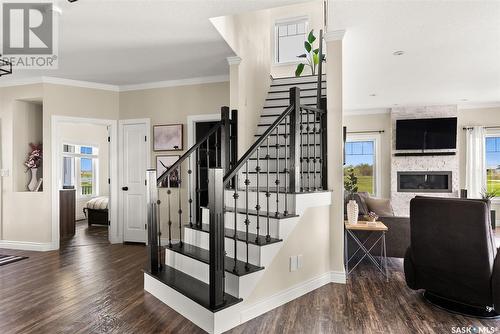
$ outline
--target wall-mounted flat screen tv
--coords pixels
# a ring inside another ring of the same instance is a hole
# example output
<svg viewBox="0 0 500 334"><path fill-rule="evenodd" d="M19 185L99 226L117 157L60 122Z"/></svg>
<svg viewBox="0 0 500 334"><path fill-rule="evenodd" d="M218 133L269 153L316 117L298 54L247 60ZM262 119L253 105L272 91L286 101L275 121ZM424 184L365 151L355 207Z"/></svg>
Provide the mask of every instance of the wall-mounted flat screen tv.
<svg viewBox="0 0 500 334"><path fill-rule="evenodd" d="M414 150L447 149L456 149L457 133L457 118L442 118L416 119L396 120L396 150Z"/></svg>

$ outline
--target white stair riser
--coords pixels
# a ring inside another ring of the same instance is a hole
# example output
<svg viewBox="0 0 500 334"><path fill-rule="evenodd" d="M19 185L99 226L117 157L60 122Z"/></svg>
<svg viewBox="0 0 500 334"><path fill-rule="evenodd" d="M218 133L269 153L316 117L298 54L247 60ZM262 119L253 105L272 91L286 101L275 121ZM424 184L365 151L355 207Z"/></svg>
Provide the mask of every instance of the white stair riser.
<svg viewBox="0 0 500 334"><path fill-rule="evenodd" d="M301 177L302 181L302 186L311 187L318 187L321 185L320 174L318 173L303 173ZM280 173L278 177L274 174L270 174L269 179L269 183L271 187L276 187L276 180L279 179L280 183L279 184L280 187L285 187L286 184L289 188L290 180L289 176L285 179L285 174ZM257 187L257 177L259 180L259 188L266 185L267 179L267 174L251 174L247 177L250 182L250 187ZM242 189L244 186L242 183L241 185Z"/></svg>
<svg viewBox="0 0 500 334"><path fill-rule="evenodd" d="M274 122L280 115L271 114L267 114L265 117L261 117L260 120L259 125L270 125L274 123ZM315 118L313 114L309 114L309 115L304 114L303 116L302 114L302 120L305 124L309 118L309 122L312 123L314 122ZM288 123L290 122L288 119Z"/></svg>
<svg viewBox="0 0 500 334"><path fill-rule="evenodd" d="M295 77L275 78L273 78L272 83L273 84L299 84L305 82L317 81L318 77L318 75L304 75L306 76ZM322 74L322 80L326 80L326 74Z"/></svg>
<svg viewBox="0 0 500 334"><path fill-rule="evenodd" d="M185 238L185 242L189 244L194 245L201 248L209 250L209 233L203 232L204 231L195 230L188 228L184 229ZM249 244L249 263L259 266L261 266L261 247L253 244ZM242 241L237 240L237 258L242 261L246 261L246 243ZM234 257L234 239L226 237L225 240L225 248L228 257Z"/></svg>
<svg viewBox="0 0 500 334"><path fill-rule="evenodd" d="M320 157L321 147L320 145L305 145L301 146L302 152L302 157L304 158L309 156L312 160L313 156ZM272 159L277 157L282 158L290 158L290 147L285 148L285 146L280 146L277 153L276 151L276 147L270 147L269 152L269 157ZM260 161L260 165L263 166L265 162L265 160L267 153L267 148L265 149L261 149L258 154ZM285 168L284 161L280 163L280 168L283 169ZM250 157L257 159L257 152ZM246 166L241 169L242 172L246 171ZM252 171L249 165L249 172L255 171L255 167ZM312 161L311 164L312 167Z"/></svg>
<svg viewBox="0 0 500 334"><path fill-rule="evenodd" d="M308 83L292 84L291 84L275 86L271 86L269 91L271 92L282 91L289 91L291 87L298 87L301 89L316 89L317 87L317 82L312 82ZM326 87L326 83L325 82L321 83Z"/></svg>
<svg viewBox="0 0 500 334"><path fill-rule="evenodd" d="M265 192L261 191L258 192L254 191L249 191L248 201L249 203L249 207L254 210L257 204L257 198L259 199L259 203L262 212L267 212L267 198ZM234 207L234 199L233 197L234 191L230 190L226 190L225 199L226 206L230 207ZM237 207L244 208L246 204L246 196L245 191L238 191ZM271 192L269 199L269 206L273 213L276 211L276 201L277 193L271 191L273 189L270 189ZM288 212L294 212L294 205L295 203L294 194L287 194L288 208ZM278 196L279 204L279 211L283 212L285 205L285 195L281 191Z"/></svg>
<svg viewBox="0 0 500 334"><path fill-rule="evenodd" d="M285 91L287 92L270 92L267 97L268 98L273 99L280 98L285 99L289 99L290 95L289 91ZM301 98L310 97L316 97L317 95L317 90L301 90ZM321 95L326 97L326 83L323 83L322 87L322 91Z"/></svg>
<svg viewBox="0 0 500 334"><path fill-rule="evenodd" d="M309 137L309 142L310 144L314 143L314 138L316 135L316 142L318 145L321 141L321 135L319 134L302 134L302 143L307 145L307 141ZM276 136L273 135L269 137L270 152L272 152L271 147L271 145L275 145L276 143ZM257 132L257 136L254 136L255 140L265 132L265 130L262 126L262 129L258 129ZM285 144L285 139L281 134L278 138L278 142L281 146ZM262 145L260 151L263 152L265 157L265 152L267 149L266 145L268 144L265 141L263 147ZM288 138L287 144L289 144L289 140ZM299 143L300 145L300 141L299 139Z"/></svg>
<svg viewBox="0 0 500 334"><path fill-rule="evenodd" d="M270 173L276 173L278 162L277 164L276 159L269 159L269 169ZM266 173L267 169L267 160L260 159L259 164L261 168L260 173ZM315 170L320 172L321 167L319 163L313 164L313 162L309 162L309 170L311 171ZM257 160L249 160L249 171L255 171L257 164ZM279 163L279 170L283 171L285 164L285 160L280 158ZM308 171L308 166L307 162L302 162L302 171ZM290 159L288 157L287 162L287 166L291 166L289 164ZM319 154L319 150L317 147L317 154ZM316 167L314 170L314 165Z"/></svg>
<svg viewBox="0 0 500 334"><path fill-rule="evenodd" d="M302 131L304 135L306 135L308 131L311 135L315 132L319 132L320 125L319 122L314 123L310 122L308 126L307 123L303 123L304 130ZM276 130L278 129L279 133L279 135L283 137L285 133L288 134L289 132L290 126L289 122L286 126L284 122L279 125L273 130L272 134L276 134ZM259 124L257 133L263 134L272 124ZM305 129L309 128L309 131Z"/></svg>
<svg viewBox="0 0 500 334"><path fill-rule="evenodd" d="M277 99L270 100L266 100L264 107L265 106L282 106L286 105L287 107L290 103L288 98L283 98L285 99L275 100ZM316 97L301 97L300 102L302 104L315 104L318 102L317 101Z"/></svg>
<svg viewBox="0 0 500 334"><path fill-rule="evenodd" d="M280 238L280 220L272 218L272 213L269 220L269 235L274 238ZM246 231L246 227L245 223L246 215L238 213L236 219L237 223L236 225L236 229L242 231ZM259 217L259 235L267 235L267 217ZM257 216L249 215L249 219L250 223L248 227L249 229L249 233L257 234ZM234 229L234 212L227 212L225 216L225 227L227 228Z"/></svg>
<svg viewBox="0 0 500 334"><path fill-rule="evenodd" d="M183 272L195 278L208 284L209 282L209 265L176 252L172 251L167 248L165 254L165 263L166 265ZM243 294L239 291L245 287L238 282L242 278L225 271L225 286L226 292L241 299ZM244 276L247 280L258 273L254 273Z"/></svg>

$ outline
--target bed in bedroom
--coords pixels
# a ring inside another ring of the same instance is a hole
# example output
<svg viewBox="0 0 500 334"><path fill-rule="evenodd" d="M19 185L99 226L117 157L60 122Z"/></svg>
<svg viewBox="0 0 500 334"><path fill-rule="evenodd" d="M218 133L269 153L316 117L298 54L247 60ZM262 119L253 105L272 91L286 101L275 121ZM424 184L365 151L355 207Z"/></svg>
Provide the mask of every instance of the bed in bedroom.
<svg viewBox="0 0 500 334"><path fill-rule="evenodd" d="M87 218L88 222L88 226L95 225L109 225L108 212L108 207L109 197L98 197L94 198L87 202L83 210L84 213Z"/></svg>

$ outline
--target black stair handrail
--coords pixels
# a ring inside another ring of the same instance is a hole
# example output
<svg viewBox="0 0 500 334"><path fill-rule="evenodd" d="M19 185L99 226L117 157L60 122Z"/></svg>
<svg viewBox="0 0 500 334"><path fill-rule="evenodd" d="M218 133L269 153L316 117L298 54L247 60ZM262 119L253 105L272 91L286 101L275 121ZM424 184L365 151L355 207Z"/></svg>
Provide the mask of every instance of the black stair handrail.
<svg viewBox="0 0 500 334"><path fill-rule="evenodd" d="M257 150L258 148L262 146L264 142L271 134L295 108L295 104L291 104L283 112L273 123L254 143L236 163L225 175L223 181L225 186L238 172L246 163L250 158Z"/></svg>
<svg viewBox="0 0 500 334"><path fill-rule="evenodd" d="M208 138L215 134L225 123L221 120L211 128L208 132L203 138L199 140L187 151L173 164L169 167L167 169L157 180L157 184L159 185L189 157L193 152L206 142Z"/></svg>

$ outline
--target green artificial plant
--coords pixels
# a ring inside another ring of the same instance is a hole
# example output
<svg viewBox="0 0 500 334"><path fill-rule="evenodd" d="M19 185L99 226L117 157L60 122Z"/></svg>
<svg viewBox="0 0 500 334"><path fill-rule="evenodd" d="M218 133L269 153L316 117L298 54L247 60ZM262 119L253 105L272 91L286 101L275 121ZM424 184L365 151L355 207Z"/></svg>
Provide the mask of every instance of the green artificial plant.
<svg viewBox="0 0 500 334"><path fill-rule="evenodd" d="M304 41L304 46L306 53L302 54L297 57L306 61L305 63L299 63L295 71L295 76L298 77L301 75L304 70L305 66L308 66L311 70L312 75L316 75L316 68L320 61L319 48L314 48L314 43L317 39L314 34L314 30L311 30L308 36L306 41ZM322 60L325 61L325 57L323 53Z"/></svg>
<svg viewBox="0 0 500 334"><path fill-rule="evenodd" d="M351 167L347 169L345 178L344 179L344 187L346 191L349 195L349 199L353 199L354 195L354 194L358 192L358 179L356 176L352 167Z"/></svg>

